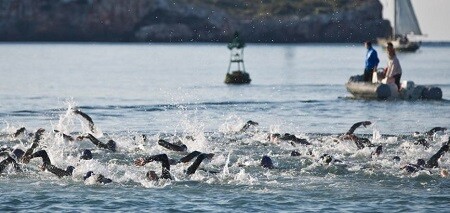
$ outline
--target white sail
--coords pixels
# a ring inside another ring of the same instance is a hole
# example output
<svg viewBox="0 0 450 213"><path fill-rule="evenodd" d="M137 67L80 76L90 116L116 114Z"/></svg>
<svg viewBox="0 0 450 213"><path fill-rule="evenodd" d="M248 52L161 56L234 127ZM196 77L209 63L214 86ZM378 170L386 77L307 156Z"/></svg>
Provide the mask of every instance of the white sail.
<svg viewBox="0 0 450 213"><path fill-rule="evenodd" d="M406 34L422 35L414 10L410 1L411 0L396 0L395 7L395 16L394 31L395 35L408 35Z"/></svg>

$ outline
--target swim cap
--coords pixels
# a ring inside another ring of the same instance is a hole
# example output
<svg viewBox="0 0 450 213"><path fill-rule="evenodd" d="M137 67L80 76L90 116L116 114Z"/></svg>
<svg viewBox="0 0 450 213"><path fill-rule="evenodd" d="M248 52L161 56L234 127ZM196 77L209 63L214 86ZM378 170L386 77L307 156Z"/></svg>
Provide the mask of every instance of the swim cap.
<svg viewBox="0 0 450 213"><path fill-rule="evenodd" d="M425 165L425 160L421 159L418 159L417 161L417 165L421 166Z"/></svg>
<svg viewBox="0 0 450 213"><path fill-rule="evenodd" d="M91 151L89 149L85 149L82 153L81 157L80 158L80 159L85 160L89 160L93 158Z"/></svg>
<svg viewBox="0 0 450 213"><path fill-rule="evenodd" d="M263 156L260 164L262 167L270 169L274 168L271 158L267 156Z"/></svg>
<svg viewBox="0 0 450 213"><path fill-rule="evenodd" d="M114 152L116 151L116 145L115 141L111 140L109 140L106 145L107 145L108 149L109 149Z"/></svg>
<svg viewBox="0 0 450 213"><path fill-rule="evenodd" d="M83 180L85 180L92 176L94 174L93 171L88 171L83 178Z"/></svg>
<svg viewBox="0 0 450 213"><path fill-rule="evenodd" d="M15 149L13 152L13 153L16 157L17 159L21 158L24 154L25 152L23 150L19 149Z"/></svg>
<svg viewBox="0 0 450 213"><path fill-rule="evenodd" d="M74 169L76 168L72 166L68 166L66 169L66 171L71 174L72 174Z"/></svg>

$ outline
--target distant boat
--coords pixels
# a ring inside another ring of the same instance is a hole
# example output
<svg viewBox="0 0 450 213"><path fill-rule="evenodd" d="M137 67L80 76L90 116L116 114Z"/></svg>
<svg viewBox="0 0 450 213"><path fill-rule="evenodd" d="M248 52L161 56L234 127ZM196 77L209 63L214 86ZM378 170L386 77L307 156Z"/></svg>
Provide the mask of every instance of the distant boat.
<svg viewBox="0 0 450 213"><path fill-rule="evenodd" d="M413 52L420 48L421 41L415 40L411 40L412 37L418 36L422 35L413 7L410 0L394 0L394 10L393 30L391 38L378 38L378 44L383 47L387 47L387 42L391 42L397 51Z"/></svg>
<svg viewBox="0 0 450 213"><path fill-rule="evenodd" d="M227 84L247 84L251 82L250 76L249 75L245 70L244 62L243 57L244 56L243 51L245 44L240 38L238 33L236 32L232 41L228 44L228 48L230 49L231 53L230 60L226 76L224 82ZM233 65L234 66L238 69L231 71Z"/></svg>

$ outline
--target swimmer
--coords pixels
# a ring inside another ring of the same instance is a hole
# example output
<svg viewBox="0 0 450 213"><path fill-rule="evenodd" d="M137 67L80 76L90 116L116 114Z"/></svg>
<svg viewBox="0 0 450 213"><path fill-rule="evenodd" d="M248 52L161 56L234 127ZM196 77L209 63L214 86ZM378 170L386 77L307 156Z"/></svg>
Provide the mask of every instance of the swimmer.
<svg viewBox="0 0 450 213"><path fill-rule="evenodd" d="M92 153L89 149L85 149L85 151L84 149L80 157L81 160L91 160L93 158Z"/></svg>
<svg viewBox="0 0 450 213"><path fill-rule="evenodd" d="M68 141L74 141L75 139L71 136L63 133L58 130L53 130L55 133L61 135L63 138L64 139Z"/></svg>
<svg viewBox="0 0 450 213"><path fill-rule="evenodd" d="M73 170L75 169L73 166L69 166L64 170L52 165L47 153L45 150L41 150L34 153L26 160L24 161L26 162L34 158L38 157L42 158L43 164L41 168L42 170L46 170L56 175L60 178L66 176L72 176Z"/></svg>
<svg viewBox="0 0 450 213"><path fill-rule="evenodd" d="M374 152L373 151L371 155L374 156L378 156L383 152L383 148L382 145L379 145Z"/></svg>
<svg viewBox="0 0 450 213"><path fill-rule="evenodd" d="M320 161L323 163L327 164L327 165L331 163L342 163L342 161L334 158L330 155L328 154L324 154L320 157Z"/></svg>
<svg viewBox="0 0 450 213"><path fill-rule="evenodd" d="M162 170L161 175L162 176L158 177L154 171L151 171L146 174L147 178L151 180L159 180L159 178L166 179L168 179L172 180L172 178L170 174L170 165L169 160L166 154L157 154L159 155L155 155L141 158L135 160L135 165L138 166L143 166L147 163L155 161L161 162L162 164Z"/></svg>
<svg viewBox="0 0 450 213"><path fill-rule="evenodd" d="M138 166L142 166L150 162L157 161L162 163L162 170L161 175L159 178L155 171L151 171L147 172L146 177L150 180L168 179L172 180L173 179L170 174L170 166L171 164L166 154L157 154L159 155L155 155L147 157L139 158L135 160L135 165ZM196 157L198 157L196 159L191 166L190 165L186 171L186 174L189 175L194 174L203 160L206 159L211 159L214 155L215 154L211 154L201 153L197 151L191 153L185 157L180 160L179 162L188 162L192 159Z"/></svg>
<svg viewBox="0 0 450 213"><path fill-rule="evenodd" d="M368 147L374 146L369 139L357 137L354 133L354 132L358 127L362 126L367 127L367 126L373 124L369 121L361 121L363 122L358 122L352 125L348 132L343 135L339 137L342 140L350 140L354 141L358 149L362 149L366 146L370 146Z"/></svg>
<svg viewBox="0 0 450 213"><path fill-rule="evenodd" d="M100 148L107 149L113 152L116 152L116 142L112 140L109 140L106 144L102 142L93 136L92 134L88 133L88 135L87 136L83 136L79 137L80 139L83 138L87 138L94 144L98 147Z"/></svg>
<svg viewBox="0 0 450 213"><path fill-rule="evenodd" d="M30 148L28 149L27 150L24 155L23 158L28 158L34 151L34 149L38 147L39 143L39 142L41 139L42 135L45 130L41 128L37 130L34 136L34 139L32 144Z"/></svg>
<svg viewBox="0 0 450 213"><path fill-rule="evenodd" d="M282 135L278 133L273 133L268 136L268 139L271 141L281 140L286 141L291 141L291 145L295 146L295 144L312 145L307 140L302 138L298 138L294 135L287 133L286 133L283 135Z"/></svg>
<svg viewBox="0 0 450 213"><path fill-rule="evenodd" d="M439 158L446 152L449 150L449 146L448 144L444 144L438 151L436 154L435 154L426 162L425 167L428 168L437 168L439 166L438 163Z"/></svg>
<svg viewBox="0 0 450 213"><path fill-rule="evenodd" d="M251 126L255 126L259 125L258 123L251 120L250 120L248 121L247 121L245 125L241 128L239 132L243 133L244 132L248 130Z"/></svg>
<svg viewBox="0 0 450 213"><path fill-rule="evenodd" d="M269 156L264 155L261 160L260 165L261 166L264 168L271 169L275 168L274 167L272 160Z"/></svg>
<svg viewBox="0 0 450 213"><path fill-rule="evenodd" d="M414 173L416 172L424 169L423 166L425 165L425 161L422 159L418 159L416 164L408 164L402 167L401 169L404 170L409 173Z"/></svg>
<svg viewBox="0 0 450 213"><path fill-rule="evenodd" d="M95 182L103 184L107 184L112 182L113 181L109 178L107 178L103 175L101 174L95 175L93 171L88 171L84 177L83 178L83 179L85 182L88 178L93 177L95 178Z"/></svg>
<svg viewBox="0 0 450 213"><path fill-rule="evenodd" d="M9 152L3 151L0 154L0 156L6 156L7 158L0 162L0 173L2 173L7 166L11 164L13 164L13 165L16 170L17 171L21 171L20 167L16 160L16 159L20 159L23 156L24 152L23 150L19 149L14 149L11 154Z"/></svg>
<svg viewBox="0 0 450 213"><path fill-rule="evenodd" d="M447 128L443 127L435 127L425 133L429 136L435 135L434 134L437 132L441 132L442 130L442 132L447 130Z"/></svg>
<svg viewBox="0 0 450 213"><path fill-rule="evenodd" d="M161 138L158 142L159 145L173 151L183 152L187 151L187 146L183 144L179 145L178 145L171 143L168 142L162 139Z"/></svg>
<svg viewBox="0 0 450 213"><path fill-rule="evenodd" d="M91 117L83 112L77 109L73 109L73 113L80 115L82 117L88 121L89 125L89 127L92 133L95 132L94 123Z"/></svg>
<svg viewBox="0 0 450 213"><path fill-rule="evenodd" d="M416 145L421 145L425 147L425 148L429 148L430 146L430 145L426 139L422 138L419 139L415 142L413 143Z"/></svg>
<svg viewBox="0 0 450 213"><path fill-rule="evenodd" d="M13 135L14 138L16 138L20 135L25 133L26 129L25 127L22 127L18 129Z"/></svg>

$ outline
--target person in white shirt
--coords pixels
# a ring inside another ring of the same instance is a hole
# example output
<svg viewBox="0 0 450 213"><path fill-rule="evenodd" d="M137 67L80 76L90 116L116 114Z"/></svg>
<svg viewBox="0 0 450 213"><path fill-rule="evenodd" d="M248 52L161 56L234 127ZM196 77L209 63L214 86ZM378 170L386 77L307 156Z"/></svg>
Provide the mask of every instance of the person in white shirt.
<svg viewBox="0 0 450 213"><path fill-rule="evenodd" d="M387 47L388 59L388 63L386 68L385 69L385 73L386 83L394 83L398 86L399 91L401 87L400 80L402 73L402 69L399 61L396 55L395 50L392 43L388 41Z"/></svg>

